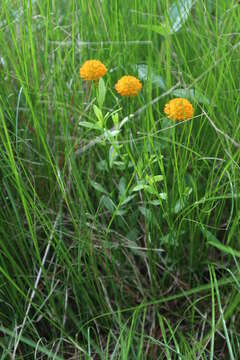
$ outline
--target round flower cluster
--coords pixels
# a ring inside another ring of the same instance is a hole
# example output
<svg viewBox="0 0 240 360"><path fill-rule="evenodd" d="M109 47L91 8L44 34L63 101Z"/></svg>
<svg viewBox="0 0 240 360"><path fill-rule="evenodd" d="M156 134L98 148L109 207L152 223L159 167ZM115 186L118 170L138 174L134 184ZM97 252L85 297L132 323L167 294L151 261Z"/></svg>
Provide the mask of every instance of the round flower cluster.
<svg viewBox="0 0 240 360"><path fill-rule="evenodd" d="M118 81L115 86L116 91L122 96L134 96L138 95L138 94L142 88L142 84L141 83L136 77L127 75L129 76L124 76L119 80Z"/></svg>
<svg viewBox="0 0 240 360"><path fill-rule="evenodd" d="M181 121L185 120L190 119L192 118L194 114L194 110L192 105L187 99L181 98L175 98L167 103L165 106L164 111L168 118L173 119L171 120Z"/></svg>
<svg viewBox="0 0 240 360"><path fill-rule="evenodd" d="M107 69L103 63L101 61L97 60L89 60L85 62L80 69L80 77L84 79L85 80L93 80L97 81L106 74L107 70Z"/></svg>

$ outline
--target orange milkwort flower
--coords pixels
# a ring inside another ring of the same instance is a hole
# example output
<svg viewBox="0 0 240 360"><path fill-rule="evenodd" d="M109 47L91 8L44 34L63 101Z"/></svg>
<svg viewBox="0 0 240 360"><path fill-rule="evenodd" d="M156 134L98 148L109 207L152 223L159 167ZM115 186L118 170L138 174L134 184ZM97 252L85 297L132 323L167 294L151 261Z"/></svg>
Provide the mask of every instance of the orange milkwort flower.
<svg viewBox="0 0 240 360"><path fill-rule="evenodd" d="M138 94L142 88L142 84L141 83L136 77L127 75L129 76L123 76L115 85L115 90L122 96L134 96L138 95Z"/></svg>
<svg viewBox="0 0 240 360"><path fill-rule="evenodd" d="M176 98L171 100L164 106L164 111L168 118L172 119L173 120L181 121L192 118L194 114L194 109L192 105L187 99L181 98Z"/></svg>
<svg viewBox="0 0 240 360"><path fill-rule="evenodd" d="M107 69L103 63L101 61L97 60L88 60L81 66L80 71L80 77L85 80L92 80L97 81L106 74L107 70Z"/></svg>

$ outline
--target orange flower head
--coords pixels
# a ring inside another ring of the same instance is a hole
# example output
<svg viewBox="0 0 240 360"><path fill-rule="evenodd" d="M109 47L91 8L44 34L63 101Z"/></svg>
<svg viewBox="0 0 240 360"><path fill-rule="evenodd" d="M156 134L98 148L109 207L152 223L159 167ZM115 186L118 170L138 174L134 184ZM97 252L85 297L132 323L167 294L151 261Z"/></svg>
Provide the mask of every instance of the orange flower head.
<svg viewBox="0 0 240 360"><path fill-rule="evenodd" d="M93 80L97 81L106 74L107 70L107 69L103 63L101 61L97 60L87 60L82 66L80 69L80 77L85 80Z"/></svg>
<svg viewBox="0 0 240 360"><path fill-rule="evenodd" d="M175 98L167 103L165 106L164 111L168 118L173 119L171 120L181 121L192 118L194 114L194 109L192 105L187 99L181 98Z"/></svg>
<svg viewBox="0 0 240 360"><path fill-rule="evenodd" d="M115 90L122 96L134 96L138 95L138 94L142 88L142 84L141 83L136 77L132 76L123 76L116 84L115 86Z"/></svg>

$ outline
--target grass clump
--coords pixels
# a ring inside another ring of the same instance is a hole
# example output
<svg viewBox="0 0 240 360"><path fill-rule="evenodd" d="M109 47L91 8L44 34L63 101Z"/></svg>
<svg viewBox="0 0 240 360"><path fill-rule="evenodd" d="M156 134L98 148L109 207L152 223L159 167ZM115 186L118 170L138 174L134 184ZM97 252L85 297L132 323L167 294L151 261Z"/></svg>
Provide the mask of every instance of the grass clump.
<svg viewBox="0 0 240 360"><path fill-rule="evenodd" d="M101 359L238 359L240 355L239 344L239 289L240 285L239 260L240 248L239 213L239 167L240 151L239 112L239 5L233 1L126 1L52 1L44 0L18 3L14 1L3 0L0 13L0 254L0 349L2 358ZM102 63L86 63L90 59L100 59ZM78 74L84 63L84 77Z"/></svg>

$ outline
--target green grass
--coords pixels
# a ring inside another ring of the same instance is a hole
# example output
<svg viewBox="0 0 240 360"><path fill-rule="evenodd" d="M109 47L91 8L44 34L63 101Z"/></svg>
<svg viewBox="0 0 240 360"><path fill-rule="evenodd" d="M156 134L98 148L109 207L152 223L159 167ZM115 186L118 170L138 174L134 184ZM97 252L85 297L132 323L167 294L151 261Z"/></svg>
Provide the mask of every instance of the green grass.
<svg viewBox="0 0 240 360"><path fill-rule="evenodd" d="M1 359L140 359L240 359L240 269L239 265L240 243L240 171L239 75L240 41L240 9L237 1L187 1L149 0L87 0L58 1L52 0L18 1L2 0L0 12L0 325L0 347ZM175 97L187 97L196 108L193 120L176 123L164 118L164 103ZM90 90L79 76L79 69L84 61L92 58L100 59L108 67L108 72L97 88L93 83ZM126 73L140 77L144 88L135 99L121 99L114 90L115 82ZM183 18L182 4L190 7ZM173 18L173 26L178 31L171 31L169 16Z"/></svg>

